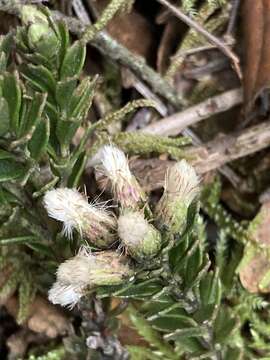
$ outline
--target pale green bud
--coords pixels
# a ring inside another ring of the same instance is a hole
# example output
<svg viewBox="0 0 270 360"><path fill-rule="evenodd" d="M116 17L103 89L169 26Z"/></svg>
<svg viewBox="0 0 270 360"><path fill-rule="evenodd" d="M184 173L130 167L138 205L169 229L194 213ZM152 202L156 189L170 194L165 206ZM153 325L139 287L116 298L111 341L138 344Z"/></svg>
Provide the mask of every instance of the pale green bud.
<svg viewBox="0 0 270 360"><path fill-rule="evenodd" d="M54 31L51 27L45 14L40 11L35 7L30 5L25 5L27 6L23 6L22 13L22 23L28 27L27 33L28 37L28 42L31 49L39 52L46 57L53 57L60 46L60 41Z"/></svg>
<svg viewBox="0 0 270 360"><path fill-rule="evenodd" d="M48 22L47 16L42 12L35 6L31 5L25 5L22 7L21 14L21 18L23 25L28 25L26 26L36 23L50 24Z"/></svg>
<svg viewBox="0 0 270 360"><path fill-rule="evenodd" d="M161 226L165 226L173 233L177 233L182 234L186 226L188 208L199 192L199 179L195 172L194 168L185 161L187 160L181 160L167 170L165 179L164 192L156 208L157 218Z"/></svg>
<svg viewBox="0 0 270 360"><path fill-rule="evenodd" d="M125 256L121 256L117 253L112 251L105 251L92 253L87 251L86 249L82 249L79 254L61 264L57 271L57 280L49 292L49 299L52 303L64 306L69 306L73 307L88 290L99 286L114 285L118 285L126 281L129 277L133 276L133 272L129 266L128 260Z"/></svg>
<svg viewBox="0 0 270 360"><path fill-rule="evenodd" d="M156 256L161 248L161 241L162 243L161 235L157 229L146 220L141 212L136 212L128 211L121 215L118 220L118 233L121 240L127 251L130 255L132 257L138 261L148 260Z"/></svg>

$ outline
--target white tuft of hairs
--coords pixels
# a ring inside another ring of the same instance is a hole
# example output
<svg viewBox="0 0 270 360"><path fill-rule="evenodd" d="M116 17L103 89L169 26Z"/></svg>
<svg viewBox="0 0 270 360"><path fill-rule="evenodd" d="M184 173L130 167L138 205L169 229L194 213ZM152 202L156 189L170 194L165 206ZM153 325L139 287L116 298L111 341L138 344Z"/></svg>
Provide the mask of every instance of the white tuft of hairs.
<svg viewBox="0 0 270 360"><path fill-rule="evenodd" d="M77 304L83 295L83 291L81 287L69 284L68 285L63 283L59 281L56 281L53 286L49 291L48 296L49 301L53 303L54 304L58 304L64 307L68 307L71 309Z"/></svg>
<svg viewBox="0 0 270 360"><path fill-rule="evenodd" d="M75 189L63 188L59 188L48 191L45 195L43 202L49 216L59 221L63 222L63 232L67 237L71 238L72 236L73 229L76 229L80 234L87 233L90 226L92 226L93 235L94 237L94 229L102 230L106 231L115 227L115 219L109 215L104 204L89 204L86 197ZM91 232L89 236L91 239Z"/></svg>
<svg viewBox="0 0 270 360"><path fill-rule="evenodd" d="M63 222L63 233L71 239L73 229L76 228L81 234L81 212L86 210L88 206L88 203L85 197L75 189L63 188L57 188L59 189L54 189L47 192L44 197L44 205L47 211L49 216L59 221Z"/></svg>
<svg viewBox="0 0 270 360"><path fill-rule="evenodd" d="M112 145L106 145L100 150L99 154L101 163L101 170L104 174L106 176L115 184L119 180L119 176L121 176L125 179L128 179L132 177L129 167L128 160L125 155L123 151L116 147Z"/></svg>
<svg viewBox="0 0 270 360"><path fill-rule="evenodd" d="M169 196L174 196L180 199L185 203L188 207L190 204L199 193L199 184L200 180L196 173L194 168L185 160L181 160L169 168L166 173L165 179L164 192Z"/></svg>
<svg viewBox="0 0 270 360"><path fill-rule="evenodd" d="M142 214L138 212L130 212L120 216L118 220L118 233L120 238L126 246L139 244L144 239L147 234L149 230L149 224Z"/></svg>

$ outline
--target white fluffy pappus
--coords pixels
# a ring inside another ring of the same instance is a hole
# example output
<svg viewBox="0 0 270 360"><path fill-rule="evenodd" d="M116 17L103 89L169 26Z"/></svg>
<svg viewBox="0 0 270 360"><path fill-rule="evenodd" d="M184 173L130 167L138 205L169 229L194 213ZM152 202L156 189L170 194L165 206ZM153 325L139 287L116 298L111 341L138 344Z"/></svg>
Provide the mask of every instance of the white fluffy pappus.
<svg viewBox="0 0 270 360"><path fill-rule="evenodd" d="M57 280L49 291L48 296L49 301L53 303L54 304L58 304L64 307L68 307L71 309L76 305L84 294L83 290L81 287L72 285L70 284L67 285L58 281Z"/></svg>
<svg viewBox="0 0 270 360"><path fill-rule="evenodd" d="M132 177L129 167L128 160L125 155L124 152L115 146L111 145L106 145L100 149L99 155L101 164L101 170L104 174L106 176L114 183L118 182L120 176L127 180Z"/></svg>
<svg viewBox="0 0 270 360"><path fill-rule="evenodd" d="M107 236L111 230L115 229L116 225L116 221L112 215L111 217L103 204L89 204L86 197L75 189L63 188L59 188L48 191L45 195L43 202L49 216L59 221L63 222L63 233L71 239L73 230L76 229L80 234L85 236L90 239L94 240L99 237Z"/></svg>
<svg viewBox="0 0 270 360"><path fill-rule="evenodd" d="M164 195L176 197L184 202L188 207L194 199L199 193L199 184L200 180L195 171L194 167L190 165L187 161L183 159L172 166L168 169L165 176Z"/></svg>
<svg viewBox="0 0 270 360"><path fill-rule="evenodd" d="M126 246L139 244L145 237L149 230L150 225L141 213L135 212L131 212L126 214L120 215L118 222L118 233L120 238Z"/></svg>
<svg viewBox="0 0 270 360"><path fill-rule="evenodd" d="M49 292L49 300L53 303L72 307L77 304L81 297L90 289L96 286L105 285L116 285L122 283L127 278L133 275L133 273L129 266L125 257L120 257L115 251L102 251L93 253L86 248L82 248L77 255L60 264L57 271L56 281Z"/></svg>
<svg viewBox="0 0 270 360"><path fill-rule="evenodd" d="M100 149L95 157L94 163L96 164L96 169L102 173L105 176L110 179L114 196L120 203L122 207L131 208L135 208L139 202L145 200L145 196L141 188L136 179L130 170L128 160L125 155L123 151L116 147L112 145L106 145Z"/></svg>

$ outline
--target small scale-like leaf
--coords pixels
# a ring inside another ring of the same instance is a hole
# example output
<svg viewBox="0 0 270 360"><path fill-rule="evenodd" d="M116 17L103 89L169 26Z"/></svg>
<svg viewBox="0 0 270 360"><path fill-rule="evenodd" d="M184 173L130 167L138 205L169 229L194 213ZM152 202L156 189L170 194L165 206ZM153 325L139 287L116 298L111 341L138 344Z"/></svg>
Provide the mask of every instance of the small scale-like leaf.
<svg viewBox="0 0 270 360"><path fill-rule="evenodd" d="M217 316L214 323L214 339L216 343L222 344L228 342L230 342L230 337L237 327L237 322L228 309L224 307L221 307L218 312Z"/></svg>
<svg viewBox="0 0 270 360"><path fill-rule="evenodd" d="M79 40L78 40L67 50L62 64L60 73L61 79L68 78L76 76L79 76L84 64L86 53L86 48L84 44Z"/></svg>
<svg viewBox="0 0 270 360"><path fill-rule="evenodd" d="M30 131L39 123L41 119L42 113L43 112L46 100L46 94L35 93L31 102L29 105L29 109L27 113L24 118L24 123L20 124L21 126L20 132L21 136L25 135Z"/></svg>
<svg viewBox="0 0 270 360"><path fill-rule="evenodd" d="M77 130L80 125L81 121L80 120L82 119L77 119L65 120L59 119L57 123L56 131L56 135L58 140L61 145L62 149L68 149L70 145L72 139Z"/></svg>
<svg viewBox="0 0 270 360"><path fill-rule="evenodd" d="M23 165L11 159L0 159L0 182L1 182L18 179L18 178L22 178L25 174L26 171Z"/></svg>
<svg viewBox="0 0 270 360"><path fill-rule="evenodd" d="M35 241L37 240L35 236L17 236L19 237L6 238L0 239L0 246L8 245L19 244L23 244Z"/></svg>
<svg viewBox="0 0 270 360"><path fill-rule="evenodd" d="M93 98L95 93L95 89L98 83L98 76L97 76L93 79L87 77L82 80L80 84L74 92L73 96L70 100L70 102L68 110L68 116L75 118L82 117L83 119L86 115L92 103Z"/></svg>
<svg viewBox="0 0 270 360"><path fill-rule="evenodd" d="M35 130L33 134L31 139L28 144L28 148L30 152L32 158L36 159L34 160L39 160L40 158L46 150L47 145L49 140L50 130L49 119L45 118L40 121Z"/></svg>
<svg viewBox="0 0 270 360"><path fill-rule="evenodd" d="M69 78L62 81L59 81L56 86L56 90L55 97L56 95L56 100L62 111L66 110L68 107L77 83L77 80L73 78Z"/></svg>
<svg viewBox="0 0 270 360"><path fill-rule="evenodd" d="M5 135L9 128L10 120L8 104L6 100L2 97L1 99L0 97L0 136L1 136Z"/></svg>
<svg viewBox="0 0 270 360"><path fill-rule="evenodd" d="M56 84L54 77L50 70L49 70L45 67L42 65L36 65L29 64L21 66L21 71L23 75L24 78L28 80L33 89L36 90L43 92L48 93L52 96L54 95L54 92Z"/></svg>
<svg viewBox="0 0 270 360"><path fill-rule="evenodd" d="M5 73L4 75L3 86L3 95L8 104L9 110L10 124L11 130L15 132L17 135L19 122L21 104L22 98L22 94L19 81L19 77L17 72L12 73L14 74L9 73Z"/></svg>
<svg viewBox="0 0 270 360"><path fill-rule="evenodd" d="M62 64L64 58L70 42L69 37L69 33L67 25L65 22L60 22L57 24L58 28L58 33L60 37L60 48L59 52L60 62Z"/></svg>
<svg viewBox="0 0 270 360"><path fill-rule="evenodd" d="M75 164L72 169L72 172L68 180L68 187L73 188L74 188L78 187L80 179L85 167L86 162L88 158L85 152L83 152L78 158Z"/></svg>
<svg viewBox="0 0 270 360"><path fill-rule="evenodd" d="M2 72L6 70L7 64L7 56L4 52L0 52L0 72Z"/></svg>
<svg viewBox="0 0 270 360"><path fill-rule="evenodd" d="M143 300L147 297L153 296L155 294L162 290L162 285L159 281L154 279L150 279L137 284L131 284L121 290L114 293L117 297L130 298L139 299L143 299Z"/></svg>

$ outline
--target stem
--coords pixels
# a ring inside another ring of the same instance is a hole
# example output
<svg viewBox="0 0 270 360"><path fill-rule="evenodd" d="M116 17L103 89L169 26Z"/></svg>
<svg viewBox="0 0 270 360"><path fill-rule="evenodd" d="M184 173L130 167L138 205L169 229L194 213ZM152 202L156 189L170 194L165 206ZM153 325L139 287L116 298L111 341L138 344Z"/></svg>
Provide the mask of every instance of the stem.
<svg viewBox="0 0 270 360"><path fill-rule="evenodd" d="M213 44L223 52L226 56L230 58L235 69L240 79L242 78L241 70L239 66L239 59L225 43L212 34L207 31L204 27L186 15L179 9L170 3L166 0L157 0L159 3L167 7L173 14L184 22L189 26L193 28L204 36L209 40L209 42Z"/></svg>

